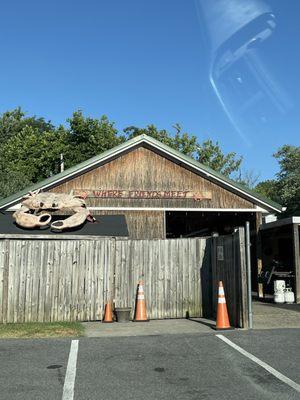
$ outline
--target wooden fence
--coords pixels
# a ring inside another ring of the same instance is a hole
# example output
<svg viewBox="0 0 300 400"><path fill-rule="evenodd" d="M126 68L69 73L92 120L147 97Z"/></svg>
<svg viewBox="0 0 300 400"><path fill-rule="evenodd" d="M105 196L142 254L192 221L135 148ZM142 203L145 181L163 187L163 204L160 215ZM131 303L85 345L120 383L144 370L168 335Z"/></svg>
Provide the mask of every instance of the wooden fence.
<svg viewBox="0 0 300 400"><path fill-rule="evenodd" d="M102 238L74 236L47 236L15 237L8 235L0 235L0 322L61 321L81 321L102 320L104 303L110 298L115 299L115 307L134 307L138 278L144 279L148 316L152 319L197 317L214 315L216 309L217 289L217 280L223 279L231 321L234 326L247 326L246 284L243 230L240 229L236 234L210 239L199 238L160 240L120 240L112 238Z"/></svg>
<svg viewBox="0 0 300 400"><path fill-rule="evenodd" d="M210 267L210 243L205 239L173 239L169 240L140 240L116 241L116 255L115 290L116 306L129 306L134 307L136 284L141 275L145 281L145 292L150 318L158 319L165 318L184 318L188 316L197 317L202 316L203 297L206 292L202 290L201 274Z"/></svg>
<svg viewBox="0 0 300 400"><path fill-rule="evenodd" d="M140 275L144 280L149 318L181 318L187 315L197 317L202 315L202 299L201 276L202 270L208 269L210 261L207 257L209 244L206 239L134 240L99 239L83 237L57 238L53 237L40 239L34 238L19 239L7 238L0 240L0 322L59 321L75 321L102 320L104 303L110 297L115 298L115 306L134 306L136 287Z"/></svg>
<svg viewBox="0 0 300 400"><path fill-rule="evenodd" d="M108 284L112 277L114 257L112 241L108 240L32 240L5 240L0 242L0 299L2 299L2 307L0 307L0 321L6 322L53 321L67 321L101 319L103 305Z"/></svg>

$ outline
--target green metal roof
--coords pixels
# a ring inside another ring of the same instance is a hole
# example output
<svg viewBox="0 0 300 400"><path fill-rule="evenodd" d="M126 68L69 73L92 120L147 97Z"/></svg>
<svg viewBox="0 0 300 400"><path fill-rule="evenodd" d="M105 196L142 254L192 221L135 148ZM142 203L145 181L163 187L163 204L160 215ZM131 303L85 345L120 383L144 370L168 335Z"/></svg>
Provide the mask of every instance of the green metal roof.
<svg viewBox="0 0 300 400"><path fill-rule="evenodd" d="M248 198L250 197L253 203L261 204L270 209L280 212L282 211L282 205L265 198L253 191L248 189L232 180L193 159L149 136L145 135L140 135L100 154L74 166L60 173L50 177L8 197L0 200L0 209L5 209L17 203L30 191L34 191L40 189L45 189L56 186L56 185L84 172L85 171L97 166L99 164L112 158L117 156L127 150L144 143L155 148L163 153L166 153L170 156L191 167L204 175L214 181L219 182L237 192Z"/></svg>

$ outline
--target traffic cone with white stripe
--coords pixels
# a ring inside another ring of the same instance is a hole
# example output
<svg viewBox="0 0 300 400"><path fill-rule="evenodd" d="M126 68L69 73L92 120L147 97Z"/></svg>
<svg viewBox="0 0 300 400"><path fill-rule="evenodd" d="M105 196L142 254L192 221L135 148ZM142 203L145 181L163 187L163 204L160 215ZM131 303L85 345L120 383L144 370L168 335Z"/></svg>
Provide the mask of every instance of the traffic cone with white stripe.
<svg viewBox="0 0 300 400"><path fill-rule="evenodd" d="M144 282L140 280L138 284L138 288L136 302L136 307L135 311L134 322L146 322L150 320L147 317L147 313L145 299L143 283Z"/></svg>
<svg viewBox="0 0 300 400"><path fill-rule="evenodd" d="M229 320L226 302L224 290L223 283L222 281L219 281L218 295L217 316L216 325L216 329L219 330L231 329L230 325Z"/></svg>

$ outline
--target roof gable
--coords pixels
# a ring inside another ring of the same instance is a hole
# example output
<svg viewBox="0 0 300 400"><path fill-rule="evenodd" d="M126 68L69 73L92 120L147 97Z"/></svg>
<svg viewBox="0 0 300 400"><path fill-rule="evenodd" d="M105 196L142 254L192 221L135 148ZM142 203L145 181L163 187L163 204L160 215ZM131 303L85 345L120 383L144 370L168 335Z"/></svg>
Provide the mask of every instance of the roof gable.
<svg viewBox="0 0 300 400"><path fill-rule="evenodd" d="M61 173L55 175L22 190L4 199L0 200L0 209L4 209L14 205L20 201L24 195L31 191L39 189L43 190L52 188L57 185L96 167L117 157L126 152L130 151L138 146L144 145L153 149L165 156L203 176L224 187L229 190L241 195L241 196L250 200L254 203L273 211L281 212L282 208L279 204L265 198L235 182L219 173L174 149L160 142L153 138L146 135L140 135L100 154L70 168Z"/></svg>

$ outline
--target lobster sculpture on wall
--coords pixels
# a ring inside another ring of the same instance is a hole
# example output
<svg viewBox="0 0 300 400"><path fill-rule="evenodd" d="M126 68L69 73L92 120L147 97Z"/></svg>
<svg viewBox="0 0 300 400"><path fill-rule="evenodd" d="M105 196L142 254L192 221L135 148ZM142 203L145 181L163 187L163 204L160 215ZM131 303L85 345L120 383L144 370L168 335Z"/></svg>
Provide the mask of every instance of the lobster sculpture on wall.
<svg viewBox="0 0 300 400"><path fill-rule="evenodd" d="M60 231L81 226L86 220L93 222L95 221L86 206L84 198L70 194L43 192L38 191L34 192L29 192L29 194L23 197L20 209L13 214L13 218L16 220L16 224L24 228L37 228L50 225L51 230ZM56 211L69 211L75 213L63 220L58 220L51 223L52 217L51 213Z"/></svg>

